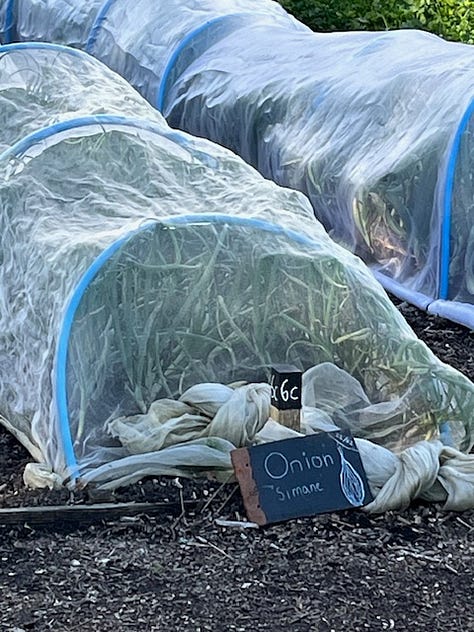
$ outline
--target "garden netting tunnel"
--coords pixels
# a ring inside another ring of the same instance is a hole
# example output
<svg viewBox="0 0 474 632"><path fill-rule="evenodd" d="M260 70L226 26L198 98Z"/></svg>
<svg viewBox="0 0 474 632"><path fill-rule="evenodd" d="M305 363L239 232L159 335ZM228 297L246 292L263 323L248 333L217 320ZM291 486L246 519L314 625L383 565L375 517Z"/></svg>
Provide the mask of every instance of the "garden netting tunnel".
<svg viewBox="0 0 474 632"><path fill-rule="evenodd" d="M155 110L121 77L93 58L77 50L47 43L26 43L0 47L0 121L1 125L0 152L4 151L30 134L70 120L106 113L118 116L141 117L167 129L167 125L160 114Z"/></svg>
<svg viewBox="0 0 474 632"><path fill-rule="evenodd" d="M422 31L364 32L322 34L312 33L271 0L234 0L215 2L208 0L107 0L103 2L80 0L5 0L0 14L2 39L50 39L84 48L129 80L153 104L162 110L171 125L226 145L276 182L307 193L317 216L333 238L365 260L388 290L416 305L474 328L474 238L472 174L473 46L446 42Z"/></svg>
<svg viewBox="0 0 474 632"><path fill-rule="evenodd" d="M421 439L437 439L467 451L473 444L474 386L463 375L443 364L418 340L363 262L330 239L303 195L270 182L228 150L169 128L160 115L120 78L85 53L47 44L15 44L0 48L2 114L7 111L2 129L0 163L1 306L0 411L2 422L18 437L36 459L52 470L60 483L92 483L112 488L151 474L229 472L231 449L248 443L267 424L269 404L268 368L271 364L292 362L318 383L318 402L306 391L312 415L327 424L343 423L357 434L399 451ZM240 422L250 409L256 415L251 427Z"/></svg>

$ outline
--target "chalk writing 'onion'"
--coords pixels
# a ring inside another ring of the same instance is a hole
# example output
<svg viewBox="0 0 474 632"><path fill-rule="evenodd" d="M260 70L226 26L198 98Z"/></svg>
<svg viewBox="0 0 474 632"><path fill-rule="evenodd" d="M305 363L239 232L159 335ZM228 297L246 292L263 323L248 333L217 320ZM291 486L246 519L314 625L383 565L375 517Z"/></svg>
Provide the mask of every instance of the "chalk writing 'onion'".
<svg viewBox="0 0 474 632"><path fill-rule="evenodd" d="M301 453L301 458L289 460L283 453L275 451L268 454L264 461L264 470L269 477L276 480L282 479L291 474L295 474L307 470L327 468L335 465L334 461L331 455L327 454L319 455L308 455L304 452Z"/></svg>

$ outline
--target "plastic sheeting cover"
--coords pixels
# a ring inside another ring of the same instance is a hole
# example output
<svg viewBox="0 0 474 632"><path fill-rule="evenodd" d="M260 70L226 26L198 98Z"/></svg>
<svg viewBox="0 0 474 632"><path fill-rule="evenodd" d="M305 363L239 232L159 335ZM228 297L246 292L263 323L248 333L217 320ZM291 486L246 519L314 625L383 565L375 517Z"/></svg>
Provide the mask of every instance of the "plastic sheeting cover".
<svg viewBox="0 0 474 632"><path fill-rule="evenodd" d="M52 42L84 49L95 18L104 0L34 0L2 0L2 8L0 8L0 42L5 43L10 43L18 38L25 41L39 41Z"/></svg>
<svg viewBox="0 0 474 632"><path fill-rule="evenodd" d="M44 134L51 134L51 126L70 121L78 117L104 113L137 115L167 129L165 121L127 82L96 60L82 52L57 45L38 43L26 43L0 46L0 96L1 114L0 151L5 150L18 141L17 150L27 151L30 143L22 144L21 139L29 133L36 133L37 140ZM4 424L21 440L36 460L43 460L42 452L31 436L30 423L32 419L20 417L13 425L7 417L3 419Z"/></svg>
<svg viewBox="0 0 474 632"><path fill-rule="evenodd" d="M83 116L106 113L141 117L167 127L163 118L124 80L92 57L83 52L52 44L30 43L0 46L0 152L28 134L62 121Z"/></svg>
<svg viewBox="0 0 474 632"><path fill-rule="evenodd" d="M245 30L237 29L192 58L188 67L177 62L178 70L172 73L164 99L164 113L171 124L216 141L233 149L269 178L307 193L319 218L335 239L361 255L366 262L414 297L424 295L429 302L440 297L465 304L463 321L474 326L473 242L472 171L472 100L474 92L474 49L470 46L444 42L440 38L420 32L309 34L290 31L279 26L246 25ZM278 50L278 60L266 52L271 48ZM245 47L240 46L245 32Z"/></svg>
<svg viewBox="0 0 474 632"><path fill-rule="evenodd" d="M301 435L268 417L270 406L270 384L250 384L233 389L221 384L196 384L182 394L179 400L165 399L154 401L147 413L112 420L108 427L109 432L118 439L131 455L123 459L124 464L140 455L145 460L136 471L123 472L122 483L137 479L146 469L149 458L146 453L159 448L161 456L179 449L182 454L197 447L208 436L227 439L233 445L246 445L276 441ZM444 509L461 511L474 508L474 455L466 455L436 440L419 442L396 455L382 446L363 439L355 439L375 501L363 508L371 513L404 508L415 498L444 503ZM338 430L335 422L344 408L343 425L350 428L352 419L358 429L365 410L370 415L370 404L360 384L350 375L330 363L323 363L305 372L303 376L303 408L301 418L301 434ZM108 467L102 467L89 474L86 479L104 489L115 485L116 481L109 479ZM37 467L28 471L28 480L33 481L33 475L40 485L54 485L56 479L46 470ZM229 453L227 467L223 458L214 464L221 469L213 474L226 481L233 475ZM190 465L183 465L182 470L174 463L173 474L189 476ZM163 458L160 474L169 474L171 464Z"/></svg>
<svg viewBox="0 0 474 632"><path fill-rule="evenodd" d="M449 42L419 31L314 34L291 18L275 3L266 0L211 3L206 0L188 0L167 2L107 0L98 11L88 3L74 0L74 14L83 16L84 30L91 27L87 45L91 51L133 83L151 102L163 104L170 123L233 148L265 175L308 194L318 216L334 238L363 257L377 271L386 287L417 304L474 328L473 235L471 169L473 47ZM68 10L60 0L11 0L18 38L28 37L29 10L40 3L45 13L34 23L35 37L47 38L51 23L59 26L61 42L68 31Z"/></svg>
<svg viewBox="0 0 474 632"><path fill-rule="evenodd" d="M23 141L3 154L0 184L2 266L0 270L1 301L0 414L21 429L62 479L78 473L93 477L93 471L106 463L109 482L154 462L156 472L169 458L211 467L207 457L228 460L228 440L209 437L198 446L171 446L174 455L156 452L127 461L125 449L106 431L105 422L120 415L144 412L156 397L175 396L199 380L265 379L268 363L292 361L304 369L329 359L359 380L375 407L360 433L399 449L421 437L436 436L447 421L453 444L467 449L472 443L471 413L474 400L474 386L456 371L440 363L416 337L360 260L332 242L314 218L310 205L299 193L277 187L225 149L142 122L99 116L81 121L67 121Z"/></svg>
<svg viewBox="0 0 474 632"><path fill-rule="evenodd" d="M94 0L86 2L78 0L6 0L14 29L9 32L15 39L51 41L83 48L106 63L110 67L124 76L150 100L154 99L168 57L175 44L180 41L191 31L228 14L253 13L256 19L268 18L300 30L309 30L286 13L280 5L272 0L260 0L257 4L252 0L191 0L185 3L174 0L138 0L132 3L125 0ZM0 34L7 29L1 26L4 21L0 21ZM4 42L12 41L4 36Z"/></svg>
<svg viewBox="0 0 474 632"><path fill-rule="evenodd" d="M96 21L87 45L87 50L126 78L149 100L153 102L169 56L175 45L183 40L192 30L204 28L213 23L219 24L219 18L230 14L251 13L257 21L267 19L269 23L283 23L286 29L309 30L288 15L277 2L270 0L260 0L256 3L252 0L189 0L183 3L179 0L138 0L132 3L122 0L115 0L104 5L103 13Z"/></svg>
<svg viewBox="0 0 474 632"><path fill-rule="evenodd" d="M8 32L7 15L7 4L5 0L0 5L0 43L4 43L8 37L9 42L11 37Z"/></svg>
<svg viewBox="0 0 474 632"><path fill-rule="evenodd" d="M67 113L72 106L65 97L65 119L29 135L0 157L4 166L0 182L2 261L0 276L3 339L0 375L0 415L37 457L64 479L79 474L89 480L107 479L109 485L153 472L228 468L228 452L234 445L224 437L207 436L198 442L171 445L162 450L131 456L107 429L119 416L143 414L158 396L176 397L187 387L201 380L265 379L269 363L291 361L304 369L332 361L360 384L362 399L350 418L359 435L373 438L398 451L422 438L437 438L466 450L472 446L473 384L454 370L440 363L416 337L360 261L333 243L315 220L310 205L301 195L268 182L228 151L168 129L158 116L159 125L107 115L71 119ZM37 125L48 124L60 106L45 88L43 95L52 108ZM341 388L333 401L320 400L339 409ZM21 100L32 87L26 81L19 93Z"/></svg>

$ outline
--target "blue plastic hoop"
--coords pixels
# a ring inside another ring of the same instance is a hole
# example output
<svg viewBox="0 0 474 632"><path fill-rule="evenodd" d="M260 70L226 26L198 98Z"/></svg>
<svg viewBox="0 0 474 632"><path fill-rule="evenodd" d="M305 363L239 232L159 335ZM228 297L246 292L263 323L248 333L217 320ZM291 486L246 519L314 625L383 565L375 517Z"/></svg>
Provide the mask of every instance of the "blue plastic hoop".
<svg viewBox="0 0 474 632"><path fill-rule="evenodd" d="M95 44L101 27L107 16L109 10L116 0L105 0L104 4L100 8L92 25L85 47L85 52L92 54L92 50Z"/></svg>
<svg viewBox="0 0 474 632"><path fill-rule="evenodd" d="M453 139L448 160L446 179L444 184L443 203L443 210L441 232L440 257L440 275L439 298L443 300L448 300L449 296L449 270L451 251L450 243L451 239L452 207L452 198L453 194L456 165L461 144L462 136L474 111L474 99L466 110L460 122Z"/></svg>
<svg viewBox="0 0 474 632"><path fill-rule="evenodd" d="M7 44L13 42L14 26L15 19L14 18L15 0L7 0L5 7L5 43Z"/></svg>

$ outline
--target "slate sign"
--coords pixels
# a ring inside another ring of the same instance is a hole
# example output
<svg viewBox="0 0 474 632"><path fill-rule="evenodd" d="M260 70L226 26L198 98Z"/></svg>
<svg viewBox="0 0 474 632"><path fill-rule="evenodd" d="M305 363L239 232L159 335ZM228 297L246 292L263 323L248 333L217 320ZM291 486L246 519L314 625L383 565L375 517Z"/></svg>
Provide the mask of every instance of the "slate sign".
<svg viewBox="0 0 474 632"><path fill-rule="evenodd" d="M271 405L280 410L301 409L302 377L302 372L293 365L280 364L282 365L272 365L271 379L270 383L271 389Z"/></svg>
<svg viewBox="0 0 474 632"><path fill-rule="evenodd" d="M273 442L232 451L231 456L235 472L240 485L248 518L259 525L281 521L293 518L359 507L369 503L373 500L357 447L350 433L342 430Z"/></svg>

